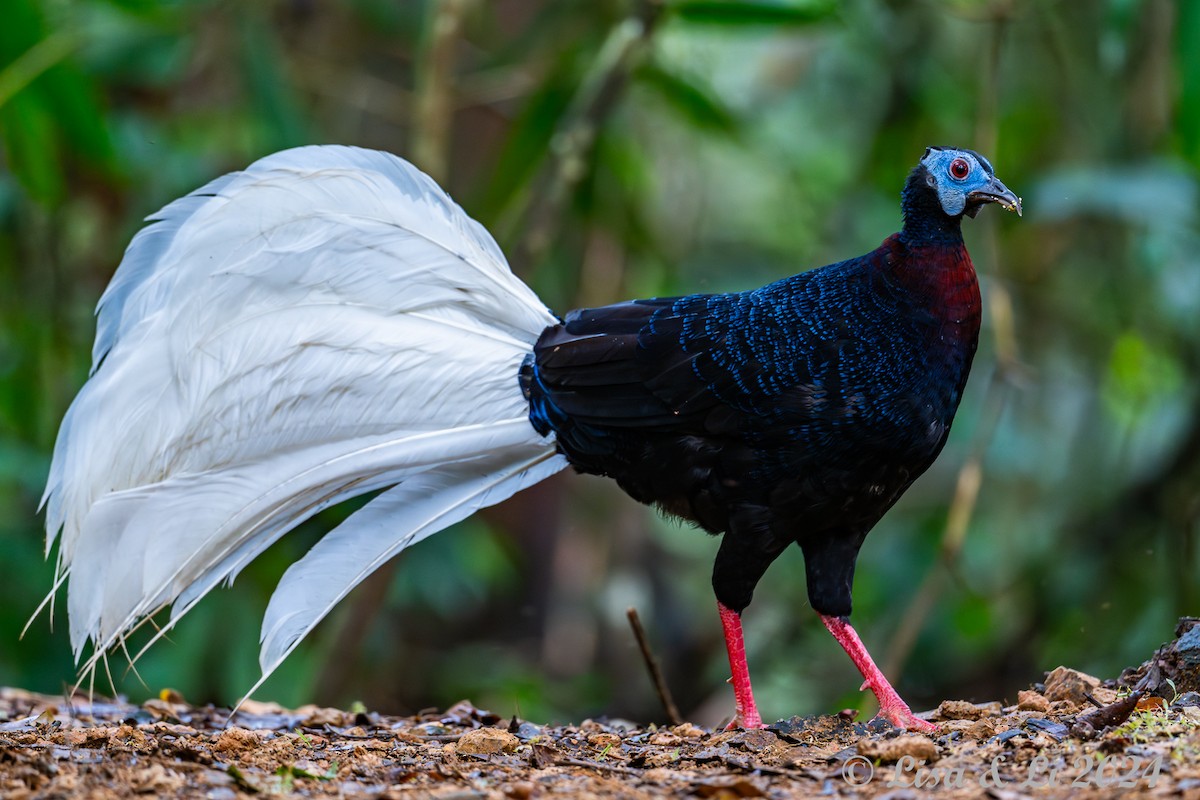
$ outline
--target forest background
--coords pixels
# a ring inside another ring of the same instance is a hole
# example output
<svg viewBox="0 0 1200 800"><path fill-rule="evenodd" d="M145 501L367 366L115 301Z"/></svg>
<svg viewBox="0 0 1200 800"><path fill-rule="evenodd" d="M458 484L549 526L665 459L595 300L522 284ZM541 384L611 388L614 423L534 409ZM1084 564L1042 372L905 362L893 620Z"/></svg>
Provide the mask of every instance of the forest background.
<svg viewBox="0 0 1200 800"><path fill-rule="evenodd" d="M914 708L949 698L1008 698L1060 662L1111 677L1170 637L1176 616L1199 612L1200 422L1200 4L1162 0L853 0L830 2L363 0L6 0L0 52L0 684L57 693L75 677L62 608L18 634L53 581L38 506L59 421L88 372L95 303L142 219L176 197L273 150L330 141L389 150L421 165L496 236L515 269L557 311L644 296L744 289L868 250L898 227L900 185L927 144L979 149L1026 203L1023 220L989 209L963 227L983 284L985 315L980 351L947 450L869 538L859 563L853 621ZM605 480L564 474L405 553L352 595L259 693L259 698L409 712L466 698L497 712L551 722L605 714L647 721L662 718L624 617L636 605L686 717L712 724L732 706L709 575L717 542L636 504ZM327 510L254 563L230 589L214 593L128 674L122 655L111 658L115 686L137 700L170 685L194 702L233 703L254 680L260 615L282 570L350 509ZM747 642L765 717L831 711L858 703L858 675L807 606L799 550L772 567L746 616Z"/></svg>

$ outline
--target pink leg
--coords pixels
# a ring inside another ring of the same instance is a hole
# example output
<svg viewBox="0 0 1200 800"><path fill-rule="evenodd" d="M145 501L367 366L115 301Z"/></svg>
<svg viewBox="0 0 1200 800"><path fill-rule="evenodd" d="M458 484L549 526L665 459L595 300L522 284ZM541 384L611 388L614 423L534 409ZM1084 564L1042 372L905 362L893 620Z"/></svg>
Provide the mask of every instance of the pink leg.
<svg viewBox="0 0 1200 800"><path fill-rule="evenodd" d="M745 653L740 613L734 611L718 601L718 607L726 643L732 676L730 681L734 687L736 716L726 729L744 728L748 729L764 727L753 696Z"/></svg>
<svg viewBox="0 0 1200 800"><path fill-rule="evenodd" d="M819 615L826 627L850 657L865 679L861 688L871 688L880 705L879 715L898 727L928 733L936 732L936 726L915 716L876 665L853 627L846 621L838 617Z"/></svg>

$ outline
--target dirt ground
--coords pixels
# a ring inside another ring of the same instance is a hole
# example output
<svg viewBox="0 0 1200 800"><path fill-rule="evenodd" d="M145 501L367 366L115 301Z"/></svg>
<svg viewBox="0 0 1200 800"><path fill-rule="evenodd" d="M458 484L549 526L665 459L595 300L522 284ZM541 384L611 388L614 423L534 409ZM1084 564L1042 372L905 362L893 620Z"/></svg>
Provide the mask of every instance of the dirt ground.
<svg viewBox="0 0 1200 800"><path fill-rule="evenodd" d="M1200 620L1181 619L1176 640L1163 646L1147 662L1105 683L1061 666L1021 693L1015 706L947 701L927 716L939 725L933 736L905 734L884 724L833 717L792 718L756 731L711 731L691 725L642 728L618 721L586 720L578 725L546 727L518 719L502 719L464 701L447 710L406 718L314 707L286 710L270 704L249 703L230 723L227 710L190 706L169 692L140 706L39 695L17 689L0 689L0 797L200 797L223 800L253 795L395 798L616 798L665 797L732 798L851 797L901 799L925 796L1011 800L1027 797L1200 797Z"/></svg>

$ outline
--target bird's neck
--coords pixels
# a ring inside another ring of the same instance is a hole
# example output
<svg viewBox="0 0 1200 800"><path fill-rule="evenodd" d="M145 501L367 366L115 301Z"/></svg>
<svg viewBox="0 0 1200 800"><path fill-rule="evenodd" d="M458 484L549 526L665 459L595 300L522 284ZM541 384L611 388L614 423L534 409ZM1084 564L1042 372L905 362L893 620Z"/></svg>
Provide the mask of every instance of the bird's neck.
<svg viewBox="0 0 1200 800"><path fill-rule="evenodd" d="M893 277L937 317L958 327L964 325L963 332L970 338L972 328L977 330L980 311L980 297L976 273L962 238L961 225L962 215L950 216L945 213L935 191L927 184L925 171L919 168L911 173L902 194L903 229L884 243L889 252L888 260Z"/></svg>
<svg viewBox="0 0 1200 800"><path fill-rule="evenodd" d="M899 235L904 244L915 247L934 245L961 245L963 241L961 230L962 215L950 216L945 213L934 190L924 183L924 171L913 171L902 193L903 228Z"/></svg>
<svg viewBox="0 0 1200 800"><path fill-rule="evenodd" d="M903 232L890 237L883 243L890 280L904 288L909 298L951 330L942 330L942 335L950 334L953 339L972 340L977 334L981 311L981 300L976 272L961 237L956 241L940 239L906 239Z"/></svg>

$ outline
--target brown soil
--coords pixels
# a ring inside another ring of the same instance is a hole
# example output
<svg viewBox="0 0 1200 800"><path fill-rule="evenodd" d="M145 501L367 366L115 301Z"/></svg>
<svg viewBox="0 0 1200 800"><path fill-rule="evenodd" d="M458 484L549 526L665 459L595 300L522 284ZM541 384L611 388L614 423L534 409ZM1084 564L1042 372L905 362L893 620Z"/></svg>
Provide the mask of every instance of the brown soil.
<svg viewBox="0 0 1200 800"><path fill-rule="evenodd" d="M1160 649L1147 663L1106 684L1072 670L1059 667L1011 706L947 701L928 716L940 726L934 736L904 734L878 722L864 723L841 717L792 718L758 731L711 731L687 724L664 729L590 720L573 726L545 727L517 719L503 720L464 701L443 712L401 717L314 707L286 710L270 704L250 703L229 723L227 710L191 706L169 692L140 706L54 697L0 688L0 796L7 798L78 796L105 798L130 796L233 798L255 794L315 797L438 798L811 797L987 797L1010 800L1026 797L1200 797L1200 695L1178 688L1195 679L1200 659L1191 659L1191 638L1200 643L1200 625L1185 619L1178 640Z"/></svg>

